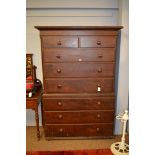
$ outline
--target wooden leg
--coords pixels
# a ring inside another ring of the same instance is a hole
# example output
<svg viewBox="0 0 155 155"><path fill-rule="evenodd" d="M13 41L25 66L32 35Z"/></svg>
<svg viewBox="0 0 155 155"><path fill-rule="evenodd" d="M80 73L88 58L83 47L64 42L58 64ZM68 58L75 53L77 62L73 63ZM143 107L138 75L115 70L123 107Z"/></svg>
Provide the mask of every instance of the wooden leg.
<svg viewBox="0 0 155 155"><path fill-rule="evenodd" d="M35 110L35 117L36 121L37 135L37 140L40 140L40 136L39 125L39 119L38 110L38 106Z"/></svg>
<svg viewBox="0 0 155 155"><path fill-rule="evenodd" d="M44 120L43 116L44 118L43 113L43 103L41 98L41 111L42 115L41 113L42 117L42 127L44 127Z"/></svg>

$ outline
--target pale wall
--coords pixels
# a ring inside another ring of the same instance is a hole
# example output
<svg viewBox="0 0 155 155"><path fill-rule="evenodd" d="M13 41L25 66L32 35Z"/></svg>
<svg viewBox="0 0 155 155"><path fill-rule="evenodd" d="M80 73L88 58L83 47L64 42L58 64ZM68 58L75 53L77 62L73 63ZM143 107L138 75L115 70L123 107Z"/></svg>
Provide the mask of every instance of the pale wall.
<svg viewBox="0 0 155 155"><path fill-rule="evenodd" d="M118 0L118 5L119 9L118 16L118 24L123 26L124 27L121 31L121 35L120 40L121 43L119 57L118 72L118 76L117 74L118 80L117 99L116 110L117 108L116 113L124 112L123 111L127 109L128 109L129 96L129 1L127 0ZM119 120L116 120L116 128L115 133L118 134L121 132L122 126L120 125L122 125Z"/></svg>
<svg viewBox="0 0 155 155"><path fill-rule="evenodd" d="M34 28L34 26L89 26L93 26L114 25L122 25L127 21L123 21L119 24L119 18L122 18L122 13L118 11L120 5L117 0L77 0L36 0L38 1L32 0L27 0L27 18L26 16L27 23L26 28L27 32L26 39L26 47L27 53L33 53L34 55L33 59L34 63L37 67L37 77L42 80L42 76L41 53L39 31ZM118 80L119 81L118 86L118 97L117 101L119 105L118 104L117 109L118 113L122 108L123 104L123 108L127 106L126 99L127 95L126 94L126 88L128 92L128 82L125 87L123 82L122 84L121 79L127 81L128 77L128 70L120 69ZM128 59L128 52L122 52L128 48L126 41L128 40L124 40L123 42L123 46L121 42L121 49L120 56L121 54L121 61L125 61L125 66L129 62L123 59L122 58L127 57ZM31 110L27 110L27 125L35 125L34 115ZM116 133L120 132L118 125L118 121L116 124ZM39 107L40 121L41 126L41 122L40 105ZM121 63L118 68L122 68ZM123 37L127 37L122 35L122 41Z"/></svg>

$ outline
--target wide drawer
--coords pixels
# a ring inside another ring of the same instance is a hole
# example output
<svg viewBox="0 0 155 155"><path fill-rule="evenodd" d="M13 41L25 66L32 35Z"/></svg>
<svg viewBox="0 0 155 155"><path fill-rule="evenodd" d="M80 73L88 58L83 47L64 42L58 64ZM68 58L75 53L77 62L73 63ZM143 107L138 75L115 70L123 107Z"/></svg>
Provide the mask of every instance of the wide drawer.
<svg viewBox="0 0 155 155"><path fill-rule="evenodd" d="M60 111L65 110L113 110L114 108L115 102L115 98L113 97L108 97L88 98L73 98L75 99L69 98L65 98L59 97L61 98L56 98L52 99L48 97L43 97L43 107L45 111L52 110Z"/></svg>
<svg viewBox="0 0 155 155"><path fill-rule="evenodd" d="M70 124L87 123L113 123L114 119L114 111L112 110L107 111L101 110L103 111L99 110L93 111L95 110L89 111L85 111L80 110L82 111L58 111L60 112L54 111L44 111L44 123L47 124Z"/></svg>
<svg viewBox="0 0 155 155"><path fill-rule="evenodd" d="M44 92L47 93L113 93L114 91L114 79L112 78L94 78L96 79L90 78L69 78L65 79L45 79L44 84Z"/></svg>
<svg viewBox="0 0 155 155"><path fill-rule="evenodd" d="M45 78L56 77L107 77L114 76L114 63L102 63L82 62L78 62L76 63L45 63L44 66L44 76Z"/></svg>
<svg viewBox="0 0 155 155"><path fill-rule="evenodd" d="M42 42L43 48L56 48L67 47L71 47L75 48L78 47L78 37L74 37L60 36L44 36L46 37L42 37Z"/></svg>
<svg viewBox="0 0 155 155"><path fill-rule="evenodd" d="M102 137L113 136L113 124L109 123L110 124L90 124L80 125L75 124L69 125L62 125L58 124L58 125L53 124L49 125L45 125L44 129L45 133L45 137L83 137L100 136Z"/></svg>
<svg viewBox="0 0 155 155"><path fill-rule="evenodd" d="M105 61L103 62L111 61L115 61L115 48L101 48L103 49L97 48L79 48L71 49L72 48L65 49L59 48L54 48L52 49L43 49L43 61L46 62L66 62L70 61L74 62L91 61L100 61L98 62Z"/></svg>
<svg viewBox="0 0 155 155"><path fill-rule="evenodd" d="M116 45L116 36L82 36L84 37L80 37L79 41L80 43L80 47L84 47L82 48L89 47L99 47L97 48L106 47L115 47Z"/></svg>

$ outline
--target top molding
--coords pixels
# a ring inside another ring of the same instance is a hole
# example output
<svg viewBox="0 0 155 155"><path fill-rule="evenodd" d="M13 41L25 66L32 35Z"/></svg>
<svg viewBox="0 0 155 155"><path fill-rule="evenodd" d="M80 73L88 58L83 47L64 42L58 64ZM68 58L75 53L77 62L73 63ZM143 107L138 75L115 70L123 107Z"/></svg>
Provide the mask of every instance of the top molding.
<svg viewBox="0 0 155 155"><path fill-rule="evenodd" d="M35 26L36 29L41 30L119 30L123 28L123 26Z"/></svg>
<svg viewBox="0 0 155 155"><path fill-rule="evenodd" d="M90 7L90 9L95 8L93 9L98 8L106 8L104 9L111 8L116 8L117 10L118 6L118 0L36 0L38 1L34 0L27 0L26 3L26 8L29 9L76 9L81 8L79 9L85 8L89 9Z"/></svg>

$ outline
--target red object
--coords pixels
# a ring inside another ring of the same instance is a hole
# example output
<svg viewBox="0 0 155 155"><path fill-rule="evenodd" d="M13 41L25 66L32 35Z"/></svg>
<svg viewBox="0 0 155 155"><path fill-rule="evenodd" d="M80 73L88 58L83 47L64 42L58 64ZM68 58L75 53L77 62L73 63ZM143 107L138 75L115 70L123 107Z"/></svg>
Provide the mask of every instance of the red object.
<svg viewBox="0 0 155 155"><path fill-rule="evenodd" d="M109 150L111 149L98 149L94 150L80 150L64 151L28 151L27 150L26 155L113 155L111 151Z"/></svg>
<svg viewBox="0 0 155 155"><path fill-rule="evenodd" d="M32 80L32 76L29 76L25 79L28 80Z"/></svg>
<svg viewBox="0 0 155 155"><path fill-rule="evenodd" d="M26 83L26 90L32 90L34 86L34 83Z"/></svg>

